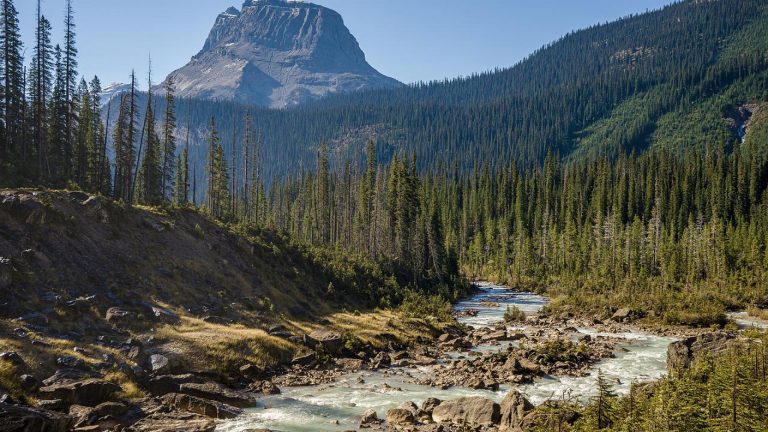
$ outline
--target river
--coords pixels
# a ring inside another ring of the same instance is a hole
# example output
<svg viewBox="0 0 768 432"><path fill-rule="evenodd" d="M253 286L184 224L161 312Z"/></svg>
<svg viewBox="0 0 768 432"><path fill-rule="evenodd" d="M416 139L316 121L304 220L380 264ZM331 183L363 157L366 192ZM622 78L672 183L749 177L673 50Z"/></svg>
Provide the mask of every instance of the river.
<svg viewBox="0 0 768 432"><path fill-rule="evenodd" d="M277 431L292 432L344 431L357 428L358 419L366 410L373 409L382 417L390 409L408 401L419 403L430 397L446 400L467 396L480 396L500 401L510 388L502 386L497 392L456 387L445 390L410 383L413 379L428 376L431 367L394 368L381 371L365 371L346 375L334 383L320 386L282 388L282 394L262 398L257 406L238 418L221 424L216 430L220 432L240 432L254 428L266 428ZM610 334L626 340L617 349L615 357L601 361L592 370L592 375L581 377L547 377L516 387L536 405L550 398L557 398L567 392L581 401L589 398L595 391L595 375L599 369L611 380L617 393L626 394L633 380L646 381L661 378L666 372L666 348L675 339L639 332ZM463 317L458 321L475 327L492 325L501 321L507 306L515 305L528 314L535 313L547 304L546 298L530 293L519 293L491 284L481 284L479 292L472 297L456 305L457 310L473 309L478 311L477 316ZM501 346L477 346L475 350L496 350L505 348ZM589 328L578 328L579 332L592 335L601 334Z"/></svg>

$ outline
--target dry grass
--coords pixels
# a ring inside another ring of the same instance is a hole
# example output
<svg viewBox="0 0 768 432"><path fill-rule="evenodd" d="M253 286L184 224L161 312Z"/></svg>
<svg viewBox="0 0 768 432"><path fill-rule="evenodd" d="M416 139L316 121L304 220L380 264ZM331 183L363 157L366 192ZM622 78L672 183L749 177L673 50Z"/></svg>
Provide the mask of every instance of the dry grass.
<svg viewBox="0 0 768 432"><path fill-rule="evenodd" d="M154 336L164 344L160 350L168 356L173 365L195 370L202 370L227 374L248 363L263 367L270 367L290 360L296 350L296 346L283 339L271 336L262 330L237 325L227 326L207 323L199 319L184 317L179 325L160 327Z"/></svg>
<svg viewBox="0 0 768 432"><path fill-rule="evenodd" d="M324 328L330 329L339 333L353 336L368 344L381 348L393 337L403 343L409 343L421 338L431 338L442 332L444 324L438 322L423 319L407 318L397 311L389 310L377 310L372 312L360 313L342 312L326 316L331 325L322 325L310 322L290 322L292 326L301 331L307 333L317 329ZM383 337L383 335L390 335L390 337Z"/></svg>
<svg viewBox="0 0 768 432"><path fill-rule="evenodd" d="M747 313L751 316L759 319L768 320L768 309L762 309L755 306L749 306L747 309Z"/></svg>
<svg viewBox="0 0 768 432"><path fill-rule="evenodd" d="M146 396L144 392L124 373L119 371L109 373L104 376L104 380L112 382L120 386L123 390L117 395L122 398L133 399L142 398Z"/></svg>

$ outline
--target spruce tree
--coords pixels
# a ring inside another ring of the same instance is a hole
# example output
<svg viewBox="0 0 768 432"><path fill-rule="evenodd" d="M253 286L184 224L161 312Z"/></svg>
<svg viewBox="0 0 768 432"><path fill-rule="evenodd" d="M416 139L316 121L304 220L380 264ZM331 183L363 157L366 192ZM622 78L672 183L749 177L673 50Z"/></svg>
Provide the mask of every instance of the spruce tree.
<svg viewBox="0 0 768 432"><path fill-rule="evenodd" d="M0 7L0 48L2 52L3 98L2 105L5 122L4 135L0 144L0 155L13 154L19 162L25 161L28 152L27 145L24 139L24 111L25 107L23 65L22 51L23 47L19 28L18 13L12 0L1 0Z"/></svg>
<svg viewBox="0 0 768 432"><path fill-rule="evenodd" d="M48 130L48 107L53 79L53 50L50 39L51 26L48 20L41 14L40 1L38 0L37 15L38 16L34 49L32 61L29 71L28 88L31 105L31 132L32 148L36 161L36 168L35 172L41 179L46 180L51 177L51 168L49 163L48 146L46 134Z"/></svg>
<svg viewBox="0 0 768 432"><path fill-rule="evenodd" d="M173 196L174 180L174 166L176 151L176 138L175 134L176 126L176 116L175 111L176 107L173 77L171 76L166 80L165 94L166 106L163 126L162 137L161 174L162 193L164 200L170 201Z"/></svg>
<svg viewBox="0 0 768 432"><path fill-rule="evenodd" d="M76 117L78 109L75 102L75 96L77 89L77 56L78 52L75 43L75 31L74 14L72 4L72 0L67 0L66 5L64 44L62 55L62 60L64 88L64 99L67 103L66 116L66 127L65 131L66 147L71 150L75 137Z"/></svg>

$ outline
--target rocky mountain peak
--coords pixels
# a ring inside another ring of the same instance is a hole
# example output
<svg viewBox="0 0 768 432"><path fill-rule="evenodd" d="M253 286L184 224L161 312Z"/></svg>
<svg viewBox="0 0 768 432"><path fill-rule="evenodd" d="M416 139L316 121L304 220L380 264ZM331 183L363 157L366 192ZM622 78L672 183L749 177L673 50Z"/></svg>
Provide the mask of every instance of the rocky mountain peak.
<svg viewBox="0 0 768 432"><path fill-rule="evenodd" d="M342 17L333 10L311 3L277 0L246 0L240 10L231 7L219 15L201 51L193 57L189 64L172 73L179 95L230 100L272 107L284 107L321 97L329 93L353 91L371 88L394 87L400 83L381 74L368 64L364 54L357 41L344 24Z"/></svg>

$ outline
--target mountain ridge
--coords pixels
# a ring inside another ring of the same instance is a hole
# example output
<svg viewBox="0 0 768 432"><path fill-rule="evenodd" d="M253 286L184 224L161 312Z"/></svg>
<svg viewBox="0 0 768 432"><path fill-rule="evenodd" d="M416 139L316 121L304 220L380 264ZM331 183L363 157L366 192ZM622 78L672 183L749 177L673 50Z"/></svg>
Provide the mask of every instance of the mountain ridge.
<svg viewBox="0 0 768 432"><path fill-rule="evenodd" d="M275 0L246 0L240 10L232 6L219 15L203 47L188 64L170 74L179 96L232 101L260 106L279 108L296 105L334 93L341 93L373 88L393 88L403 84L380 73L367 63L365 55L337 12L316 4Z"/></svg>

